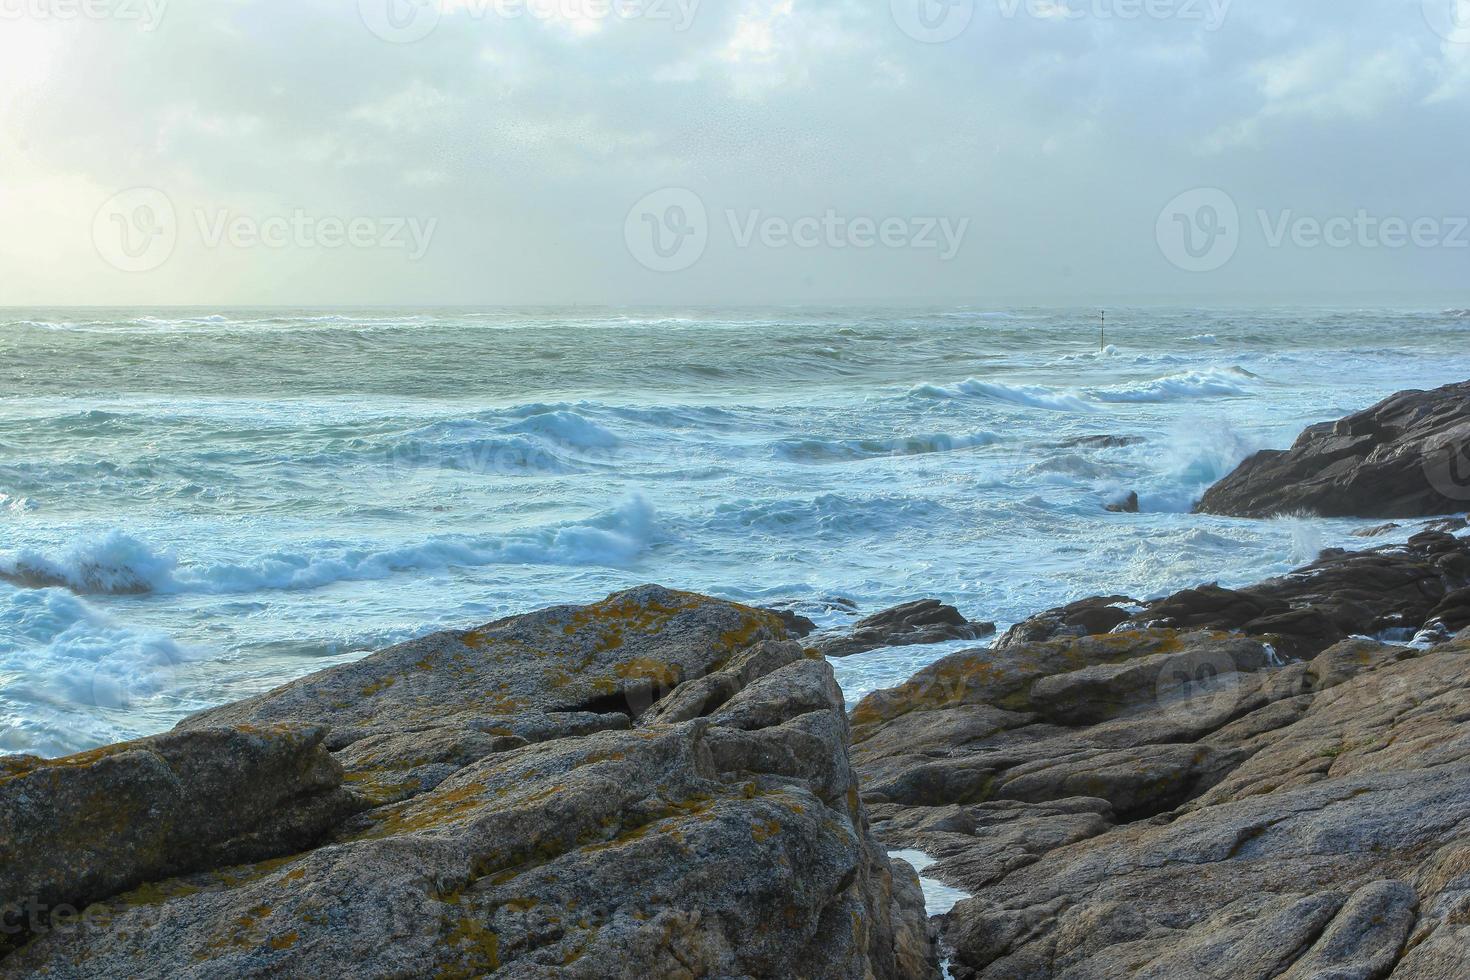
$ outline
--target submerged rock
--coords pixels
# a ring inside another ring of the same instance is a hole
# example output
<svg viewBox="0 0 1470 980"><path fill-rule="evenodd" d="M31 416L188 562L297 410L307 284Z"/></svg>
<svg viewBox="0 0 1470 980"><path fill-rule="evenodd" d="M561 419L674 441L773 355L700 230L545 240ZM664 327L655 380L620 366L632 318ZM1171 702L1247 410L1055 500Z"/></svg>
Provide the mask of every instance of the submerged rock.
<svg viewBox="0 0 1470 980"><path fill-rule="evenodd" d="M1470 586L1470 542L1441 532L1425 531L1405 543L1361 552L1331 552L1306 567L1240 590L1228 589L1210 583L1135 607L1124 597L1098 597L1039 614L1014 627L997 643L997 647L1075 635L1155 627L1233 631L1263 638L1287 656L1309 657L1350 636L1400 632L1405 639L1438 621L1451 633L1465 621L1460 591Z"/></svg>
<svg viewBox="0 0 1470 980"><path fill-rule="evenodd" d="M1256 518L1305 512L1328 517L1402 518L1457 514L1470 509L1470 381L1430 391L1406 391L1340 421L1308 427L1289 451L1266 450L1255 455L1208 491L1195 509L1200 513Z"/></svg>
<svg viewBox="0 0 1470 980"><path fill-rule="evenodd" d="M412 976L603 977L790 976L893 980L936 976L917 877L909 866L891 862L871 835L848 757L844 704L828 664L805 654L772 613L647 586L587 607L563 607L414 641L187 720L169 740L207 739L273 725L313 724L319 758L353 794L351 813L337 815L321 839L278 837L274 861L232 866L268 855L223 849L190 868L152 866L92 889L96 904L68 927L47 928L0 962L3 976ZM281 785L244 792L251 804L290 793ZM33 817L63 817L43 801ZM227 808L232 797L211 789L214 805Z"/></svg>
<svg viewBox="0 0 1470 980"><path fill-rule="evenodd" d="M1470 976L1470 926L1466 926L1470 792L1470 632L1429 651L1354 639L1338 644L1311 661L1272 667L1264 649L1241 637L1153 630L1028 644L948 658L893 691L875 693L854 710L854 755L877 834L893 847L922 849L939 860L925 873L972 894L944 919L944 938L958 980L1112 980L1117 977L1346 978L1446 978Z"/></svg>
<svg viewBox="0 0 1470 980"><path fill-rule="evenodd" d="M1124 498L1117 502L1106 504L1105 509L1108 513L1124 514L1139 514L1141 509L1139 494L1135 491L1130 491Z"/></svg>
<svg viewBox="0 0 1470 980"><path fill-rule="evenodd" d="M818 638L810 645L814 650L827 657L842 658L886 647L933 644L947 641L976 639L992 635L996 628L994 623L971 623L957 609L933 598L900 605L861 620L845 632Z"/></svg>

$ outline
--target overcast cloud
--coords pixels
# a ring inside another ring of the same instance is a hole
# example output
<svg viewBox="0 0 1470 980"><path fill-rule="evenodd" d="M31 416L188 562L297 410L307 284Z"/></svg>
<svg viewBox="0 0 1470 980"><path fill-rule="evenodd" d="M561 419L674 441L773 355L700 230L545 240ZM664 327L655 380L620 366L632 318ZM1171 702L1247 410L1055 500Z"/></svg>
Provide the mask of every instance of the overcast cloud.
<svg viewBox="0 0 1470 980"><path fill-rule="evenodd" d="M1452 303L1469 286L1470 1L1451 0L894 0L619 0L611 14L596 0L444 0L431 7L387 0L0 0L0 304L1079 303L1161 300Z"/></svg>

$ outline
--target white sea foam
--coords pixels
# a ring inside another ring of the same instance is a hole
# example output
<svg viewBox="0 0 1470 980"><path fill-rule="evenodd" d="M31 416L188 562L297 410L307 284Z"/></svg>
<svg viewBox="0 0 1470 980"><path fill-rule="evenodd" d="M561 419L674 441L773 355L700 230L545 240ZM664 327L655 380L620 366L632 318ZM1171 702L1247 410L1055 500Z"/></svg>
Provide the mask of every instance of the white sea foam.
<svg viewBox="0 0 1470 980"><path fill-rule="evenodd" d="M999 436L990 431L956 435L938 434L866 439L806 439L784 440L776 445L778 455L795 462L817 463L862 460L884 457L925 455L991 446L1001 441Z"/></svg>
<svg viewBox="0 0 1470 980"><path fill-rule="evenodd" d="M297 544L241 561L182 561L170 551L159 551L120 531L77 543L58 558L29 553L0 557L0 570L14 583L36 587L64 586L80 594L144 593L247 594L259 591L317 589L340 582L383 579L396 574L501 564L627 567L655 542L659 526L652 506L643 498L633 498L623 505L584 522L569 522L499 535L447 535L396 546L349 546L325 542L309 550Z"/></svg>
<svg viewBox="0 0 1470 980"><path fill-rule="evenodd" d="M1239 397L1252 393L1247 384L1248 374L1237 369L1191 371L1142 382L1132 382L1096 389L1089 393L1100 401L1122 403L1157 402L1222 397Z"/></svg>
<svg viewBox="0 0 1470 980"><path fill-rule="evenodd" d="M910 392L913 397L931 399L981 398L1023 407L1066 412L1092 412L1098 410L1076 391L1036 385L1011 385L981 381L973 377L957 384L946 386L927 384L916 387Z"/></svg>

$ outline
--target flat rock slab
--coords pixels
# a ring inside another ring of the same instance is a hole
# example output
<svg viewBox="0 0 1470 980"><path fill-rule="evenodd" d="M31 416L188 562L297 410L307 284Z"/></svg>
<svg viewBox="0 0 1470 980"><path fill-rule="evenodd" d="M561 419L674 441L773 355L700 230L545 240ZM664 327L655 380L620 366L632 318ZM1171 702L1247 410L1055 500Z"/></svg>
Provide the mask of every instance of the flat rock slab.
<svg viewBox="0 0 1470 980"><path fill-rule="evenodd" d="M1112 980L1116 978L1460 978L1470 974L1470 691L1470 629L1429 651L1349 638L1305 662L1274 664L1261 644L1238 636L1156 630L1011 645L943 660L894 691L876 693L854 710L854 754L878 835L892 847L922 849L938 860L926 873L972 894L945 918L943 936L957 980Z"/></svg>

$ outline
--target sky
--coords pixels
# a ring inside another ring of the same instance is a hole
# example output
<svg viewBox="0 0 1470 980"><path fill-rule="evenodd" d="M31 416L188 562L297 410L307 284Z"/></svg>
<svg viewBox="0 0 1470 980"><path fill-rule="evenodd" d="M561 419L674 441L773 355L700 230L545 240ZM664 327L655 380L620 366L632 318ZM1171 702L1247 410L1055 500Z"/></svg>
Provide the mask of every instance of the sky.
<svg viewBox="0 0 1470 980"><path fill-rule="evenodd" d="M1391 303L1470 307L1470 0L290 0L0 0L0 305L712 305L827 304Z"/></svg>

